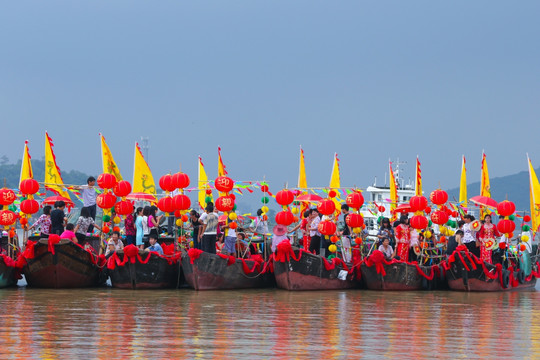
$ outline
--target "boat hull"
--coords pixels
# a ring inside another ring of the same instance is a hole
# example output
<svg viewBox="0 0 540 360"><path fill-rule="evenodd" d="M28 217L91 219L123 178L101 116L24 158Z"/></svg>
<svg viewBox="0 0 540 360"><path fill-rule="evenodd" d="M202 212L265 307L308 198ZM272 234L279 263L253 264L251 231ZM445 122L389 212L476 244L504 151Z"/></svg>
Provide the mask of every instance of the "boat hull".
<svg viewBox="0 0 540 360"><path fill-rule="evenodd" d="M366 287L371 290L409 291L422 290L427 287L428 280L418 273L416 266L404 263L383 264L385 276L381 270L378 274L376 266L367 266L364 262L361 266L362 279Z"/></svg>
<svg viewBox="0 0 540 360"><path fill-rule="evenodd" d="M4 261L4 260L1 256L0 259L0 288L10 287L16 285L18 280L17 277L17 269L12 266L8 266Z"/></svg>

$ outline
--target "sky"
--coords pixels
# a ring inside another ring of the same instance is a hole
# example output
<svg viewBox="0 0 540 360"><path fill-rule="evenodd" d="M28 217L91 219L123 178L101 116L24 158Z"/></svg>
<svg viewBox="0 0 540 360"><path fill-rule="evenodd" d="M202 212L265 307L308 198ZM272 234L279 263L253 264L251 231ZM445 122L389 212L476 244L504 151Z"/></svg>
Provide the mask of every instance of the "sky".
<svg viewBox="0 0 540 360"><path fill-rule="evenodd" d="M217 176L217 149L219 145L230 176L236 180L268 180L271 189L297 185L300 145L305 151L308 186L328 186L334 153L340 157L341 185L365 188L375 181L384 185L390 159L404 161L405 177L414 179L414 164L417 154L421 161L425 192L438 187L453 188L459 184L462 153L467 158L468 182L479 181L482 150L486 151L491 178L527 170L526 152L537 168L540 164L539 120L540 108L540 88L539 1L476 1L472 2L394 1L231 1L93 1L89 2L43 1L5 2L0 13L0 111L2 138L0 152L14 162L22 156L24 141L28 139L32 157L41 158L44 153L44 134L46 130L54 141L58 165L64 170L74 169L97 175L101 172L99 132L103 133L125 179L132 179L134 143L147 136L150 144L148 161L155 178L181 167L194 181L197 176L197 157L201 155L210 179Z"/></svg>

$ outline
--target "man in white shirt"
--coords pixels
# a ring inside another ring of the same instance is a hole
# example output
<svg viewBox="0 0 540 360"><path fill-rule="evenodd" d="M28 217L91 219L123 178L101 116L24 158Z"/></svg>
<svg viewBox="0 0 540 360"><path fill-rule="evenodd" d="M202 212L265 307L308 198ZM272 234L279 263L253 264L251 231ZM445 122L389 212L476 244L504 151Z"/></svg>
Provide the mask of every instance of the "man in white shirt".
<svg viewBox="0 0 540 360"><path fill-rule="evenodd" d="M465 215L464 218L465 223L462 230L464 234L461 240L463 244L467 247L469 251L478 257L480 257L480 249L477 243L477 240L475 236L475 232L473 231L472 222L476 219L471 215Z"/></svg>
<svg viewBox="0 0 540 360"><path fill-rule="evenodd" d="M202 227L199 231L199 238L201 245L201 250L208 253L216 254L217 228L219 219L217 214L214 211L214 206L211 202L206 205L206 212L202 214L199 220L202 224Z"/></svg>
<svg viewBox="0 0 540 360"><path fill-rule="evenodd" d="M91 175L87 180L87 185L78 186L77 189L82 190L83 207L87 208L92 219L95 220L96 216L96 200L97 194L95 189L95 185L96 179ZM93 230L93 225L88 226L88 233L92 234Z"/></svg>

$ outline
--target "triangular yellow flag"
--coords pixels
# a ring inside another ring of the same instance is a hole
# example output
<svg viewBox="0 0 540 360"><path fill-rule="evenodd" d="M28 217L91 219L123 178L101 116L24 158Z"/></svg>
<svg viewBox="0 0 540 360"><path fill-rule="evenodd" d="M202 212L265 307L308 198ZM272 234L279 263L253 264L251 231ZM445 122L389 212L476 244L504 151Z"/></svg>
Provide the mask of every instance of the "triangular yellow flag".
<svg viewBox="0 0 540 360"><path fill-rule="evenodd" d="M218 147L218 177L222 176L226 176L228 173L224 164L223 163L221 155L221 149L222 148ZM227 194L223 192L218 192L219 194L219 196L224 196Z"/></svg>
<svg viewBox="0 0 540 360"><path fill-rule="evenodd" d="M305 165L304 152L302 148L300 148L300 155L299 172L298 183L297 187L300 189L306 189L307 187L307 182L306 178Z"/></svg>
<svg viewBox="0 0 540 360"><path fill-rule="evenodd" d="M113 174L116 177L117 181L121 181L122 177L120 171L115 162L111 152L107 144L106 144L104 136L100 133L102 155L103 173Z"/></svg>
<svg viewBox="0 0 540 360"><path fill-rule="evenodd" d="M66 198L71 199L65 188L61 176L60 170L57 165L55 156L53 150L53 143L47 132L45 134L45 174L44 181L46 189Z"/></svg>
<svg viewBox="0 0 540 360"><path fill-rule="evenodd" d="M25 143L22 162L21 169L19 185L24 180L33 178L33 174L31 162L31 157L29 154L28 145L28 141L25 141Z"/></svg>
<svg viewBox="0 0 540 360"><path fill-rule="evenodd" d="M484 152L482 157L481 174L481 185L480 196L483 196L491 198L490 182L489 178L489 174L488 170L486 156ZM484 219L485 215L490 213L488 209L487 211L482 205L480 208L480 219Z"/></svg>
<svg viewBox="0 0 540 360"><path fill-rule="evenodd" d="M390 207L392 214L392 220L396 220L397 216L394 210L397 207L398 199L397 187L393 170L392 169L392 164L393 163L389 162L389 172L390 194L390 198L391 202Z"/></svg>
<svg viewBox="0 0 540 360"><path fill-rule="evenodd" d="M537 232L540 225L540 184L530 159L528 157L529 167L529 171L530 193L530 202L531 218L533 234Z"/></svg>
<svg viewBox="0 0 540 360"><path fill-rule="evenodd" d="M463 156L462 161L462 165L460 183L459 201L463 207L467 207L468 205L467 191L466 170L466 161L465 156Z"/></svg>
<svg viewBox="0 0 540 360"><path fill-rule="evenodd" d="M156 189L154 180L151 172L149 167L142 154L138 143L136 143L135 146L134 164L133 185L133 193L139 193L156 194Z"/></svg>
<svg viewBox="0 0 540 360"><path fill-rule="evenodd" d="M340 190L341 186L340 181L340 175L339 160L338 155L339 154L335 153L334 158L331 176L330 183L330 190L335 190L337 194L337 196L332 199L336 206L336 215L340 214L341 209L341 205L339 201L340 197Z"/></svg>
<svg viewBox="0 0 540 360"><path fill-rule="evenodd" d="M206 190L210 188L208 184L208 178L204 168L204 166L202 162L202 159L199 155L198 176L198 200L200 208L204 210L206 206L205 197L206 199ZM212 199L212 194L209 195Z"/></svg>

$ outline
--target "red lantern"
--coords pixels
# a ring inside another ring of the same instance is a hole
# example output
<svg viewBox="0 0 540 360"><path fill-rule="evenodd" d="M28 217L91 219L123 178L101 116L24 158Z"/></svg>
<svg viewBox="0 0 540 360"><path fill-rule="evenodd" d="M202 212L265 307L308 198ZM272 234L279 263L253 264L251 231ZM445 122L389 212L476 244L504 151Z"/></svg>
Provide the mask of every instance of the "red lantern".
<svg viewBox="0 0 540 360"><path fill-rule="evenodd" d="M173 199L174 204L174 208L178 210L188 210L191 206L191 201L189 197L183 194L179 194L181 195L176 195Z"/></svg>
<svg viewBox="0 0 540 360"><path fill-rule="evenodd" d="M430 214L431 210L431 207L427 206L429 207L426 207L424 211L425 211L426 214Z"/></svg>
<svg viewBox="0 0 540 360"><path fill-rule="evenodd" d="M499 244L499 248L503 250L506 249L507 245L505 242L500 242Z"/></svg>
<svg viewBox="0 0 540 360"><path fill-rule="evenodd" d="M411 227L412 227L419 230L424 229L428 226L428 221L426 217L421 215L415 215L410 219L410 223Z"/></svg>
<svg viewBox="0 0 540 360"><path fill-rule="evenodd" d="M334 235L334 236L331 237L330 240L332 243L337 243L339 241L339 237Z"/></svg>
<svg viewBox="0 0 540 360"><path fill-rule="evenodd" d="M174 215L177 218L182 218L183 216L180 210L175 210ZM174 198L173 199L174 201Z"/></svg>
<svg viewBox="0 0 540 360"><path fill-rule="evenodd" d="M25 179L20 183L20 187L19 188L22 194L27 195L31 195L37 193L39 190L39 183L34 179Z"/></svg>
<svg viewBox="0 0 540 360"><path fill-rule="evenodd" d="M294 201L294 193L291 191L286 189L279 191L276 195L276 199L277 203L283 206L286 206L290 204Z"/></svg>
<svg viewBox="0 0 540 360"><path fill-rule="evenodd" d="M529 215L525 215L523 218L524 223L525 222L529 222L531 221L531 217Z"/></svg>
<svg viewBox="0 0 540 360"><path fill-rule="evenodd" d="M336 224L331 221L323 221L319 223L318 227L318 231L322 234L326 236L329 236L335 234L336 230L337 229Z"/></svg>
<svg viewBox="0 0 540 360"><path fill-rule="evenodd" d="M228 177L224 176L221 176L215 179L215 187L218 191L226 193L230 192L233 188L234 187L234 183L232 179Z"/></svg>
<svg viewBox="0 0 540 360"><path fill-rule="evenodd" d="M361 208L364 202L364 200L363 195L359 192L353 192L346 197L346 203L349 207L357 209Z"/></svg>
<svg viewBox="0 0 540 360"><path fill-rule="evenodd" d="M448 195L445 191L441 190L434 190L430 195L430 200L431 200L433 204L440 205L445 204L448 199Z"/></svg>
<svg viewBox="0 0 540 360"><path fill-rule="evenodd" d="M334 213L336 209L335 203L332 200L328 199L324 199L318 204L317 208L319 212L323 215L329 215Z"/></svg>
<svg viewBox="0 0 540 360"><path fill-rule="evenodd" d="M459 214L458 213L457 211L453 211L452 213L452 217L457 218Z"/></svg>
<svg viewBox="0 0 540 360"><path fill-rule="evenodd" d="M132 189L130 182L123 180L121 180L114 185L113 190L114 194L119 197L124 197L130 194Z"/></svg>
<svg viewBox="0 0 540 360"><path fill-rule="evenodd" d="M23 226L27 224L28 224L28 219L24 217L20 217L19 220L20 224Z"/></svg>
<svg viewBox="0 0 540 360"><path fill-rule="evenodd" d="M384 213L386 209L385 208L384 206L379 206L378 209L379 212Z"/></svg>
<svg viewBox="0 0 540 360"><path fill-rule="evenodd" d="M234 228L235 230L238 226L236 222L233 222L229 224L229 228L234 230Z"/></svg>
<svg viewBox="0 0 540 360"><path fill-rule="evenodd" d="M157 205L160 210L166 213L174 212L175 208L174 206L174 202L172 197L164 197L159 200Z"/></svg>
<svg viewBox="0 0 540 360"><path fill-rule="evenodd" d="M216 199L215 206L217 210L224 212L228 212L234 209L234 200L229 196L221 196Z"/></svg>
<svg viewBox="0 0 540 360"><path fill-rule="evenodd" d="M161 177L159 181L159 185L162 190L167 192L171 192L175 190L176 189L175 185L173 181L173 176L170 174L166 174Z"/></svg>
<svg viewBox="0 0 540 360"><path fill-rule="evenodd" d="M331 198L335 198L337 195L336 191L335 190L331 190L328 192L328 196Z"/></svg>
<svg viewBox="0 0 540 360"><path fill-rule="evenodd" d="M431 214L431 218L432 222L439 225L443 225L444 224L448 221L449 217L447 213L441 210L437 210L439 211L436 211Z"/></svg>
<svg viewBox="0 0 540 360"><path fill-rule="evenodd" d="M0 211L0 225L5 226L9 226L13 224L16 220L16 214L13 212L9 210L4 210Z"/></svg>
<svg viewBox="0 0 540 360"><path fill-rule="evenodd" d="M205 191L206 195L211 195L212 194L212 190L210 189L208 189Z"/></svg>
<svg viewBox="0 0 540 360"><path fill-rule="evenodd" d="M130 214L133 210L133 204L129 201L125 200L119 202L114 206L115 210L115 212L119 215L125 215L123 216Z"/></svg>
<svg viewBox="0 0 540 360"><path fill-rule="evenodd" d="M269 189L270 188L266 185L261 185L261 187L260 188L263 193L268 193Z"/></svg>
<svg viewBox="0 0 540 360"><path fill-rule="evenodd" d="M187 215L183 215L182 214L181 219L183 222L187 222L189 219Z"/></svg>
<svg viewBox="0 0 540 360"><path fill-rule="evenodd" d="M512 201L504 200L497 205L497 212L502 216L509 216L513 214L515 210L515 205Z"/></svg>
<svg viewBox="0 0 540 360"><path fill-rule="evenodd" d="M174 187L177 188L182 189L187 188L190 184L190 179L188 175L184 173L180 172L179 172L172 175L172 179Z"/></svg>
<svg viewBox="0 0 540 360"><path fill-rule="evenodd" d="M291 225L294 221L294 215L289 211L281 211L277 213L275 217L276 223L282 225L287 226Z"/></svg>
<svg viewBox="0 0 540 360"><path fill-rule="evenodd" d="M116 226L113 227L113 232L120 232L120 227Z"/></svg>
<svg viewBox="0 0 540 360"><path fill-rule="evenodd" d="M409 202L410 206L412 212L423 211L427 207L428 203L427 199L423 196L412 196Z"/></svg>
<svg viewBox="0 0 540 360"><path fill-rule="evenodd" d="M4 189L0 189L0 205L8 205L12 204L15 200L16 198L15 194L12 190L7 188L2 188Z"/></svg>
<svg viewBox="0 0 540 360"><path fill-rule="evenodd" d="M28 200L23 200L20 205L20 208L23 213L28 214L33 214L39 211L39 204L36 200L32 199L26 199Z"/></svg>
<svg viewBox="0 0 540 360"><path fill-rule="evenodd" d="M97 182L100 188L105 189L112 189L117 182L117 180L115 176L111 174L105 173L98 175L98 177Z"/></svg>
<svg viewBox="0 0 540 360"><path fill-rule="evenodd" d="M96 202L97 206L103 209L109 209L113 207L116 201L116 196L110 193L103 193L99 195L98 195L96 199Z"/></svg>
<svg viewBox="0 0 540 360"><path fill-rule="evenodd" d="M506 219L502 219L504 220L500 220L497 225L497 229L500 230L498 231L504 234L512 233L515 229L515 224L513 221Z"/></svg>
<svg viewBox="0 0 540 360"><path fill-rule="evenodd" d="M102 227L102 232L106 234L107 234L111 231L110 230L109 226L106 225Z"/></svg>
<svg viewBox="0 0 540 360"><path fill-rule="evenodd" d="M364 226L364 220L362 216L362 215L354 213L349 213L345 219L346 224L350 227L352 228L361 227L363 224Z"/></svg>

